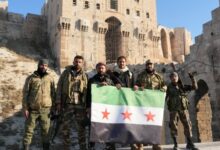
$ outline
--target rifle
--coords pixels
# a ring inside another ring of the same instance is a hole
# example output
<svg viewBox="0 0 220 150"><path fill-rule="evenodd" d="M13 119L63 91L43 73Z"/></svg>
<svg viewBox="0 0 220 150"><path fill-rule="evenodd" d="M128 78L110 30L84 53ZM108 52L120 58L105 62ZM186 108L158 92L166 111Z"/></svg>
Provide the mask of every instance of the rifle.
<svg viewBox="0 0 220 150"><path fill-rule="evenodd" d="M51 115L51 117L50 117L52 124L51 122L51 126L49 130L49 138L51 143L54 143L54 140L59 130L60 126L60 125L62 122L62 118L61 113L58 114L57 110L56 112L52 112Z"/></svg>

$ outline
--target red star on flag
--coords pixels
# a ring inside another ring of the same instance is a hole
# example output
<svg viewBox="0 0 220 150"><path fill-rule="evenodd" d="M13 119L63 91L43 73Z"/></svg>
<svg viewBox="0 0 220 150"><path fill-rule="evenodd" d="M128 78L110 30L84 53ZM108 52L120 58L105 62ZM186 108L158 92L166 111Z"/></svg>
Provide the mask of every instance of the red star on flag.
<svg viewBox="0 0 220 150"><path fill-rule="evenodd" d="M154 119L155 115L150 112L147 112L149 113L144 115L147 117L147 121L153 121L154 123Z"/></svg>
<svg viewBox="0 0 220 150"><path fill-rule="evenodd" d="M124 121L126 119L131 120L130 117L132 114L133 113L129 113L127 109L126 112L120 114L124 115L123 116Z"/></svg>
<svg viewBox="0 0 220 150"><path fill-rule="evenodd" d="M108 121L108 115L110 114L107 110L106 108L104 112L102 112L103 116L102 120L103 119L107 119Z"/></svg>

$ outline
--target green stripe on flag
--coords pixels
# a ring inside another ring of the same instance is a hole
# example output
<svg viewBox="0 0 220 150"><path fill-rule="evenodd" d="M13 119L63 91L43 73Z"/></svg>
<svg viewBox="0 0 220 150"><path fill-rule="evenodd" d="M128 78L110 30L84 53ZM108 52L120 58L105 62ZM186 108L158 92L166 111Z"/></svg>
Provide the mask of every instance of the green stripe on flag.
<svg viewBox="0 0 220 150"><path fill-rule="evenodd" d="M92 84L92 103L100 103L112 105L122 105L133 106L152 107L160 107L164 108L165 98L165 93L158 90L147 90L147 89L143 91L137 90L139 91L134 91L133 89L129 88L125 88L117 89L116 87L112 86L99 86L95 84Z"/></svg>

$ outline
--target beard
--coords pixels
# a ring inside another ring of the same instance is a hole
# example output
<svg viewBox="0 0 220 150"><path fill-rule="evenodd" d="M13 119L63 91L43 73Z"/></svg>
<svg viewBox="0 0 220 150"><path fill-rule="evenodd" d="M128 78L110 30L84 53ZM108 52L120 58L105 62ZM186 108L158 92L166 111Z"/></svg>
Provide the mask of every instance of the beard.
<svg viewBox="0 0 220 150"><path fill-rule="evenodd" d="M153 69L146 69L147 73L152 74L156 71Z"/></svg>
<svg viewBox="0 0 220 150"><path fill-rule="evenodd" d="M38 68L37 73L38 71L38 73L42 78L47 72L47 70L43 68Z"/></svg>

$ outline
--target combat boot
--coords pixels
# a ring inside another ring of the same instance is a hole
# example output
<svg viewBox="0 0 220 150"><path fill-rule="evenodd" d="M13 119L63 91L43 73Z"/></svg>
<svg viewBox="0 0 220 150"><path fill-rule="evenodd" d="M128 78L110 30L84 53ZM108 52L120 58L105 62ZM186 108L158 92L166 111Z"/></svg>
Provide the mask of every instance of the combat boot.
<svg viewBox="0 0 220 150"><path fill-rule="evenodd" d="M188 136L187 141L186 149L191 150L199 150L199 149L195 147L194 143L193 143L191 138L189 137Z"/></svg>
<svg viewBox="0 0 220 150"><path fill-rule="evenodd" d="M43 150L49 150L50 144L48 143L43 143Z"/></svg>
<svg viewBox="0 0 220 150"><path fill-rule="evenodd" d="M178 146L177 139L178 138L174 137L173 138L174 145L173 150L178 150Z"/></svg>
<svg viewBox="0 0 220 150"><path fill-rule="evenodd" d="M23 150L30 150L30 145L28 144L23 144Z"/></svg>
<svg viewBox="0 0 220 150"><path fill-rule="evenodd" d="M161 146L158 144L153 144L152 149L155 150L162 150Z"/></svg>

